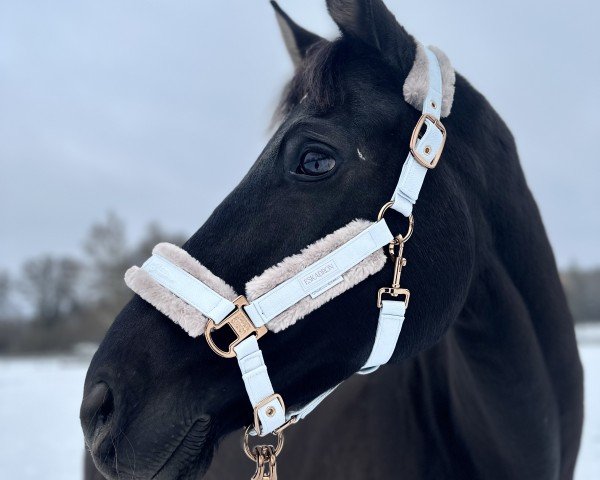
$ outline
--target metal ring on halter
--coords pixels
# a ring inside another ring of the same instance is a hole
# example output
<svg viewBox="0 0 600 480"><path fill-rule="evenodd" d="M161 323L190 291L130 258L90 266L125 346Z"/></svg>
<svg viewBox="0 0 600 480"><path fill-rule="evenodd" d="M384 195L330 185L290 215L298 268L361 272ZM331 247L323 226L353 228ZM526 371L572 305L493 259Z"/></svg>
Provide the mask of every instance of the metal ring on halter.
<svg viewBox="0 0 600 480"><path fill-rule="evenodd" d="M249 443L250 432L254 427L251 425L245 429L243 443L243 448L244 452L249 459L254 461L258 460L256 456L250 448ZM284 438L283 434L280 430L277 434L276 432L277 443L274 449L274 455L277 456L279 455L283 447L284 443Z"/></svg>
<svg viewBox="0 0 600 480"><path fill-rule="evenodd" d="M398 243L403 243L409 240L413 232L414 228L414 218L411 213L408 217L409 224L408 230L404 235L398 234L400 235L395 236L395 241L398 245ZM377 217L377 221L382 220L386 212L389 208L393 206L394 201L390 201L383 205L379 212Z"/></svg>

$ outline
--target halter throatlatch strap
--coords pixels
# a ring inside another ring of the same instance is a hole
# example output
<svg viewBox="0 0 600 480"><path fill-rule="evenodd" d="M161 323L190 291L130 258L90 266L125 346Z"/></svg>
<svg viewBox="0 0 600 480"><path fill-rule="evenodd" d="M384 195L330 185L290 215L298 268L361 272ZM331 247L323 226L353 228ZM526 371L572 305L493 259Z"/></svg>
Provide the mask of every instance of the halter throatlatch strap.
<svg viewBox="0 0 600 480"><path fill-rule="evenodd" d="M285 329L312 311L383 268L386 259L381 248L387 244L394 267L392 286L379 289L377 302L380 311L374 343L370 356L358 374L370 373L389 361L393 354L402 328L410 292L400 286L401 269L407 263L403 256L403 249L413 230L412 209L417 199L427 171L437 165L445 143L446 131L440 121L443 96L442 75L436 54L426 48L428 67L428 87L420 118L411 136L410 149L391 201L382 208L377 223L358 220L305 248L300 254L289 257L249 282L246 289L249 300L236 294L232 288L183 250L170 244L159 244L141 268L133 267L127 271L125 279L128 286L194 337L204 334L211 349L222 357L237 358L247 392L254 411L254 426L247 429L245 439L250 432L262 436L275 432L281 441L277 449L252 454L245 441L246 454L275 465L275 456L283 445L282 430L305 417L338 386L331 388L298 410L286 410L282 397L275 393L257 340L269 329L276 332ZM410 229L405 235L393 236L383 216L390 207L410 218ZM212 336L214 331L228 326L237 338L226 348L217 345Z"/></svg>

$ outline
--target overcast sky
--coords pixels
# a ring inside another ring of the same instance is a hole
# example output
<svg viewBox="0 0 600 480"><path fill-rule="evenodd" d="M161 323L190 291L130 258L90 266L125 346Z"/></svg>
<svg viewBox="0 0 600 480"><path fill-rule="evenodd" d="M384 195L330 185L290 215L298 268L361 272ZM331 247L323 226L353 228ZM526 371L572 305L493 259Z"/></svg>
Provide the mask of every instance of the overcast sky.
<svg viewBox="0 0 600 480"><path fill-rule="evenodd" d="M61 254L78 253L87 228L111 209L124 219L133 238L140 235L145 224L154 219L172 231L192 234L249 168L268 138L268 123L280 89L292 70L268 0L0 0L0 268L16 269L25 258L44 252ZM560 265L600 265L600 137L598 115L600 108L600 2L590 0L532 1L507 0L498 2L431 0L427 2L388 0L387 4L406 28L424 43L440 46L460 71L489 99L511 128L516 138L527 178L539 204ZM337 30L325 11L324 0L281 0L281 4L301 25L331 38Z"/></svg>

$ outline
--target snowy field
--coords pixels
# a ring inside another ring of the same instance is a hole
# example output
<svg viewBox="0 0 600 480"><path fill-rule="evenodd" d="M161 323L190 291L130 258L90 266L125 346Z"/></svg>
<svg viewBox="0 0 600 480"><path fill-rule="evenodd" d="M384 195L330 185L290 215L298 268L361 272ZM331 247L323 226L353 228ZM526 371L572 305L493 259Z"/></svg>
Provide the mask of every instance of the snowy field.
<svg viewBox="0 0 600 480"><path fill-rule="evenodd" d="M80 480L82 476L83 442L78 419L78 412L87 360L68 357L17 359L0 359L0 480ZM586 419L582 446L576 476L577 480L600 480L600 325L578 328L578 338L586 375Z"/></svg>

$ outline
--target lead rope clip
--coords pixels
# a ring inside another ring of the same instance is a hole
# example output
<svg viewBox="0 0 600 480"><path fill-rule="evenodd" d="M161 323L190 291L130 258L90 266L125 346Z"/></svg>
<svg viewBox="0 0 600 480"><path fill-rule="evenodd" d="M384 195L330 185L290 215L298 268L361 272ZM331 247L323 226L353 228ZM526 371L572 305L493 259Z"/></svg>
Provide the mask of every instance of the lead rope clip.
<svg viewBox="0 0 600 480"><path fill-rule="evenodd" d="M394 263L393 270L393 278L391 287L383 287L378 290L377 299L377 306L380 310L383 305L383 296L388 295L394 298L404 296L405 307L408 307L410 296L410 290L400 287L400 282L402 269L407 263L406 259L403 257L404 245L411 238L414 228L414 218L411 214L408 218L409 224L407 232L403 235L399 234L389 243L388 247L389 257ZM385 204L380 211L378 217L378 221L380 221L388 208L392 206L394 202L392 201Z"/></svg>
<svg viewBox="0 0 600 480"><path fill-rule="evenodd" d="M283 447L284 441L283 433L279 432L275 434L278 442L275 446L271 445L258 445L251 449L249 442L250 433L252 429L252 425L245 429L243 447L245 453L248 458L256 463L256 471L250 480L277 480L277 457L280 453Z"/></svg>
<svg viewBox="0 0 600 480"><path fill-rule="evenodd" d="M254 474L251 478L251 480L277 480L277 471L276 456L274 452L274 447L271 445L256 446L254 451L256 458L256 470Z"/></svg>

